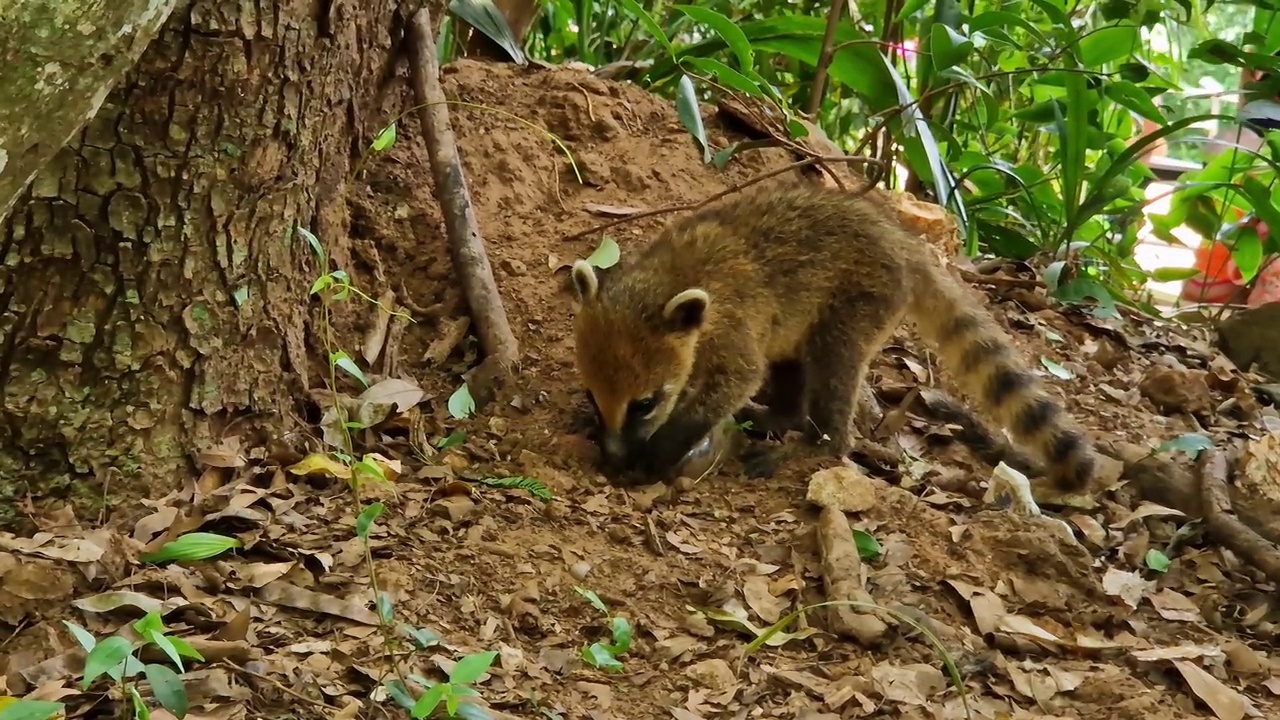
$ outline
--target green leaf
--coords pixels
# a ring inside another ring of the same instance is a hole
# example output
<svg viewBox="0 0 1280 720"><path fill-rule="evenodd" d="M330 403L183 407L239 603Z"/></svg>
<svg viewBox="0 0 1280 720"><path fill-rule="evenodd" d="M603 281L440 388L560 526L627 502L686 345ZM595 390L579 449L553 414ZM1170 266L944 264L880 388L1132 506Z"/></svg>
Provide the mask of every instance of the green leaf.
<svg viewBox="0 0 1280 720"><path fill-rule="evenodd" d="M897 14L894 19L895 24L899 24L904 20L912 16L929 4L930 0L908 0L902 7Z"/></svg>
<svg viewBox="0 0 1280 720"><path fill-rule="evenodd" d="M613 644L613 650L615 654L622 654L628 651L632 642L632 626L626 618L620 617L613 617L610 622Z"/></svg>
<svg viewBox="0 0 1280 720"><path fill-rule="evenodd" d="M456 419L464 419L470 416L476 409L476 405L470 393L468 385L464 382L459 388L453 392L447 402L447 408L452 417Z"/></svg>
<svg viewBox="0 0 1280 720"><path fill-rule="evenodd" d="M391 595L385 591L378 591L376 598L376 607L379 618L383 625L390 625L394 619L394 605Z"/></svg>
<svg viewBox="0 0 1280 720"><path fill-rule="evenodd" d="M599 269L606 269L616 264L620 258L620 249L617 242L610 236L607 235L602 238L600 243L586 260L587 263Z"/></svg>
<svg viewBox="0 0 1280 720"><path fill-rule="evenodd" d="M874 560L880 557L883 552L883 548L875 537L865 531L858 529L853 529L852 533L856 548L861 559L866 560Z"/></svg>
<svg viewBox="0 0 1280 720"><path fill-rule="evenodd" d="M0 720L46 720L65 710L65 704L55 702L18 699L6 705L0 706Z"/></svg>
<svg viewBox="0 0 1280 720"><path fill-rule="evenodd" d="M1167 555L1160 550L1152 548L1147 551L1144 560L1146 566L1152 570L1161 573L1167 572L1171 565L1171 562Z"/></svg>
<svg viewBox="0 0 1280 720"><path fill-rule="evenodd" d="M595 592L591 590L577 586L573 589L586 599L590 604L601 612L607 614L607 607Z"/></svg>
<svg viewBox="0 0 1280 720"><path fill-rule="evenodd" d="M694 20L711 27L725 42L734 53L741 69L746 70L754 67L754 55L750 42L738 24L721 14L704 6L682 5L674 5L673 9L680 11Z"/></svg>
<svg viewBox="0 0 1280 720"><path fill-rule="evenodd" d="M166 543L158 552L143 554L140 558L145 562L156 563L168 561L193 561L211 558L231 549L242 547L243 543L239 539L212 533L200 532L192 532L181 536L177 539Z"/></svg>
<svg viewBox="0 0 1280 720"><path fill-rule="evenodd" d="M321 265L323 265L327 262L326 254L317 237L308 229L299 224L295 226L297 231L311 247Z"/></svg>
<svg viewBox="0 0 1280 720"><path fill-rule="evenodd" d="M396 123L393 122L381 130L371 145L373 152L381 152L387 150L393 145L397 138L397 130Z"/></svg>
<svg viewBox="0 0 1280 720"><path fill-rule="evenodd" d="M674 52L670 41L659 25L647 11L634 0L618 0L627 12L635 17L663 47L672 56Z"/></svg>
<svg viewBox="0 0 1280 720"><path fill-rule="evenodd" d="M609 648L600 643L596 642L582 649L581 654L583 660L592 666L610 672L617 672L623 670L623 665L613 655Z"/></svg>
<svg viewBox="0 0 1280 720"><path fill-rule="evenodd" d="M132 646L128 640L120 636L111 636L98 643L86 656L82 688L86 689L99 677L116 668L122 668L125 660L131 654Z"/></svg>
<svg viewBox="0 0 1280 720"><path fill-rule="evenodd" d="M86 652L91 652L98 642L87 630L73 623L63 620L64 624L68 629L77 641Z"/></svg>
<svg viewBox="0 0 1280 720"><path fill-rule="evenodd" d="M333 366L343 370L363 384L366 388L370 386L370 382L361 369L357 366L352 358L344 351L337 351L330 354L330 362Z"/></svg>
<svg viewBox="0 0 1280 720"><path fill-rule="evenodd" d="M1125 80L1108 80L1103 87L1103 92L1108 98L1147 119L1159 123L1163 123L1165 118L1148 93L1135 83Z"/></svg>
<svg viewBox="0 0 1280 720"><path fill-rule="evenodd" d="M528 63L521 46L515 39L510 27L502 13L491 0L451 0L448 7L450 11L493 41L503 49L515 63L522 66Z"/></svg>
<svg viewBox="0 0 1280 720"><path fill-rule="evenodd" d="M1060 364L1045 356L1041 356L1040 359L1042 365L1053 375L1063 380L1070 380L1075 377L1071 372Z"/></svg>
<svg viewBox="0 0 1280 720"><path fill-rule="evenodd" d="M1160 454L1167 452L1181 452L1187 455L1194 461L1202 451L1212 449L1213 443L1207 436L1197 433L1187 433L1161 443L1153 453Z"/></svg>
<svg viewBox="0 0 1280 720"><path fill-rule="evenodd" d="M128 693L133 710L133 716L134 720L150 720L151 716L150 711L135 684L128 685Z"/></svg>
<svg viewBox="0 0 1280 720"><path fill-rule="evenodd" d="M941 22L936 22L931 25L929 46L935 71L939 73L963 62L972 51L974 47L973 41L956 30Z"/></svg>
<svg viewBox="0 0 1280 720"><path fill-rule="evenodd" d="M1141 46L1141 37L1138 27L1131 23L1123 22L1114 25L1103 27L1081 38L1078 45L1080 62L1085 68L1096 69L1116 60L1132 58L1135 53Z"/></svg>
<svg viewBox="0 0 1280 720"><path fill-rule="evenodd" d="M165 630L162 618L159 613L153 610L146 613L144 616L133 623L133 629L140 635L145 636L151 633L161 633Z"/></svg>
<svg viewBox="0 0 1280 720"><path fill-rule="evenodd" d="M1261 266L1263 255L1262 241L1255 227L1245 226L1239 230L1231 245L1231 258L1241 273L1243 282L1247 283L1255 277Z"/></svg>
<svg viewBox="0 0 1280 720"><path fill-rule="evenodd" d="M731 88L750 96L763 97L764 93L756 83L742 74L715 58L690 57L682 59L682 65L688 65L698 70L712 75L721 83Z"/></svg>
<svg viewBox="0 0 1280 720"><path fill-rule="evenodd" d="M1195 268L1169 267L1154 268L1149 274L1150 278L1158 282L1173 282L1182 281L1196 276L1200 274L1199 270Z"/></svg>
<svg viewBox="0 0 1280 720"><path fill-rule="evenodd" d="M465 685L473 683L481 677L489 668L497 655L497 651L486 651L466 656L457 662L449 673L449 680L451 684Z"/></svg>
<svg viewBox="0 0 1280 720"><path fill-rule="evenodd" d="M185 672L180 653L178 651L171 638L159 632L150 631L143 636L159 648L173 661L179 672Z"/></svg>
<svg viewBox="0 0 1280 720"><path fill-rule="evenodd" d="M712 158L695 89L689 77L682 73L680 77L676 101L678 117L683 126L689 131L702 150L704 163L710 163Z"/></svg>
<svg viewBox="0 0 1280 720"><path fill-rule="evenodd" d="M402 632L408 636L417 649L424 650L439 644L442 638L436 633L430 630L415 627L402 623L399 627Z"/></svg>
<svg viewBox="0 0 1280 720"><path fill-rule="evenodd" d="M205 658L193 647L185 640L179 637L167 637L180 656L204 662Z"/></svg>
<svg viewBox="0 0 1280 720"><path fill-rule="evenodd" d="M413 706L411 713L412 718L425 718L431 715L450 688L449 683L439 683L429 688L418 700Z"/></svg>
<svg viewBox="0 0 1280 720"><path fill-rule="evenodd" d="M370 528L375 519L380 516L385 508L384 502L374 502L363 509L356 521L356 528L357 536L363 541L367 541Z"/></svg>
<svg viewBox="0 0 1280 720"><path fill-rule="evenodd" d="M162 665L149 663L144 666L144 673L155 697L165 709L180 720L185 717L188 707L188 698L181 677L168 667Z"/></svg>
<svg viewBox="0 0 1280 720"><path fill-rule="evenodd" d="M1067 212L1067 229L1073 232L1079 222L1088 218L1076 218L1082 198L1081 194L1086 167L1086 155L1087 145L1085 134L1088 127L1088 105L1085 77L1078 73L1071 73L1065 79L1067 93L1065 99L1066 118L1058 116L1059 138L1059 160L1062 177L1064 207ZM1070 240L1072 234L1068 232L1063 235Z"/></svg>
<svg viewBox="0 0 1280 720"><path fill-rule="evenodd" d="M441 450L461 445L465 443L468 434L463 430L457 430L449 435L439 440L435 444L436 448Z"/></svg>

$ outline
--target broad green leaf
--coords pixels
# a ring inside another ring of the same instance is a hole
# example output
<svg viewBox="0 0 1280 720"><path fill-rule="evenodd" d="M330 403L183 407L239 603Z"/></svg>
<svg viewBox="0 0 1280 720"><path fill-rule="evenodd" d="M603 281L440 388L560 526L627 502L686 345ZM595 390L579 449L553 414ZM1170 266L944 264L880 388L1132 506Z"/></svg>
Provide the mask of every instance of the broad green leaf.
<svg viewBox="0 0 1280 720"><path fill-rule="evenodd" d="M709 164L712 159L696 91L691 80L687 75L681 74L676 101L678 117L683 126L690 132L702 151L703 157L703 162Z"/></svg>
<svg viewBox="0 0 1280 720"><path fill-rule="evenodd" d="M1074 375L1069 370L1050 358L1041 355L1040 359L1041 363L1051 374L1060 379L1065 380L1069 380L1074 379Z"/></svg>
<svg viewBox="0 0 1280 720"><path fill-rule="evenodd" d="M599 269L606 269L616 264L620 259L620 249L618 243L610 236L602 236L601 242L586 260L587 263Z"/></svg>
<svg viewBox="0 0 1280 720"><path fill-rule="evenodd" d="M467 685L475 682L488 670L497 655L497 651L487 651L466 656L458 661L449 673L449 680L451 684Z"/></svg>
<svg viewBox="0 0 1280 720"><path fill-rule="evenodd" d="M379 618L383 625L390 625L394 619L394 605L393 600L390 594L384 591L379 591L376 597L376 607Z"/></svg>
<svg viewBox="0 0 1280 720"><path fill-rule="evenodd" d="M1204 450L1212 449L1213 443L1207 436L1197 433L1187 433L1163 442L1156 448L1155 453L1159 454L1167 452L1182 452L1194 460Z"/></svg>
<svg viewBox="0 0 1280 720"><path fill-rule="evenodd" d="M1062 235L1068 240L1072 239L1074 231L1080 222L1090 218L1078 216L1084 177L1087 171L1086 162L1087 143L1084 134L1088 126L1088 101L1086 97L1087 90L1084 76L1075 72L1066 77L1065 118L1059 117L1059 159L1063 187L1062 194L1067 214L1066 232Z"/></svg>
<svg viewBox="0 0 1280 720"><path fill-rule="evenodd" d="M12 698L0 698L0 720L46 720L65 710L65 704L55 702L28 700ZM12 702L2 702L8 699Z"/></svg>
<svg viewBox="0 0 1280 720"><path fill-rule="evenodd" d="M182 638L174 636L169 636L168 638L180 656L203 662L206 659L198 651Z"/></svg>
<svg viewBox="0 0 1280 720"><path fill-rule="evenodd" d="M181 656L171 638L159 632L152 631L145 634L144 637L159 648L173 661L179 672L185 672Z"/></svg>
<svg viewBox="0 0 1280 720"><path fill-rule="evenodd" d="M167 542L158 552L143 554L140 558L145 562L156 563L168 561L193 561L211 558L231 549L240 547L244 544L239 539L212 533L200 532L186 533L173 541Z"/></svg>
<svg viewBox="0 0 1280 720"><path fill-rule="evenodd" d="M1108 98L1145 118L1154 122L1163 123L1165 118L1148 93L1135 83L1125 80L1110 80L1103 85L1103 92Z"/></svg>
<svg viewBox="0 0 1280 720"><path fill-rule="evenodd" d="M482 33L503 49L515 63L522 66L528 63L520 44L515 39L510 27L502 13L491 0L451 0L448 6L448 10Z"/></svg>
<svg viewBox="0 0 1280 720"><path fill-rule="evenodd" d="M678 10L696 21L711 27L725 42L736 56L740 68L744 70L754 67L754 54L750 43L743 31L736 23L723 15L704 6L686 5L674 5L673 9Z"/></svg>
<svg viewBox="0 0 1280 720"><path fill-rule="evenodd" d="M607 613L607 607L599 597L597 593L591 590L577 586L573 589L586 599L594 607L602 613Z"/></svg>
<svg viewBox="0 0 1280 720"><path fill-rule="evenodd" d="M974 16L967 25L971 35L994 28L1004 28L1015 27L1027 32L1035 45L1042 47L1049 47L1053 43L1032 22L1015 13L1002 11L988 11Z"/></svg>
<svg viewBox="0 0 1280 720"><path fill-rule="evenodd" d="M330 361L333 366L341 369L356 379L367 388L371 383L360 368L356 365L353 359L344 351L337 351L330 354Z"/></svg>
<svg viewBox="0 0 1280 720"><path fill-rule="evenodd" d="M613 617L610 622L613 644L613 649L616 654L622 654L628 651L632 642L632 627L630 623L626 618L620 617Z"/></svg>
<svg viewBox="0 0 1280 720"><path fill-rule="evenodd" d="M900 23L904 20L912 16L929 4L930 0L908 0L902 7L894 18L894 23Z"/></svg>
<svg viewBox="0 0 1280 720"><path fill-rule="evenodd" d="M471 395L468 385L464 382L459 388L453 392L447 402L447 408L452 417L459 419L465 419L475 412L476 408L475 402Z"/></svg>
<svg viewBox="0 0 1280 720"><path fill-rule="evenodd" d="M64 624L87 653L93 650L98 641L85 629L73 623L63 620Z"/></svg>
<svg viewBox="0 0 1280 720"><path fill-rule="evenodd" d="M1148 550L1144 558L1146 566L1152 570L1161 573L1167 572L1171 565L1171 562L1167 555L1160 550L1152 548Z"/></svg>
<svg viewBox="0 0 1280 720"><path fill-rule="evenodd" d="M363 541L367 541L370 528L375 519L384 511L385 505L381 502L374 502L363 509L356 521L356 532L358 537Z"/></svg>
<svg viewBox="0 0 1280 720"><path fill-rule="evenodd" d="M98 643L86 656L82 688L87 689L97 678L115 668L122 667L125 660L130 654L132 650L132 644L122 636L111 636Z"/></svg>
<svg viewBox="0 0 1280 720"><path fill-rule="evenodd" d="M1231 245L1231 255L1232 259L1241 272L1242 280L1246 283L1251 281L1256 275L1261 265L1263 257L1262 241L1255 227L1245 226L1240 229Z"/></svg>
<svg viewBox="0 0 1280 720"><path fill-rule="evenodd" d="M149 611L144 616L133 623L134 630L141 635L145 636L149 633L161 633L165 630L162 618L158 612L154 611Z"/></svg>
<svg viewBox="0 0 1280 720"><path fill-rule="evenodd" d="M185 717L188 707L188 697L180 676L167 666L149 663L144 666L144 672L153 694L162 707L180 720Z"/></svg>
<svg viewBox="0 0 1280 720"><path fill-rule="evenodd" d="M619 0L624 9L642 23L654 38L662 45L669 55L674 52L670 41L660 26L646 10L635 0Z"/></svg>
<svg viewBox="0 0 1280 720"><path fill-rule="evenodd" d="M381 130L373 142L371 147L374 152L381 152L387 150L393 145L397 138L397 127L395 121Z"/></svg>
<svg viewBox="0 0 1280 720"><path fill-rule="evenodd" d="M609 648L600 643L596 642L582 649L581 654L583 660L593 667L610 672L617 672L623 670L623 665L614 657Z"/></svg>
<svg viewBox="0 0 1280 720"><path fill-rule="evenodd" d="M1173 267L1160 267L1152 270L1148 275L1155 281L1164 283L1182 281L1196 276L1200 274L1199 270L1195 268Z"/></svg>
<svg viewBox="0 0 1280 720"><path fill-rule="evenodd" d="M413 706L411 712L412 718L425 718L430 716L450 689L449 683L439 683L428 688Z"/></svg>
<svg viewBox="0 0 1280 720"><path fill-rule="evenodd" d="M882 547L876 538L871 534L859 529L853 529L852 533L856 548L861 559L870 561L878 558L882 555L883 551Z"/></svg>
<svg viewBox="0 0 1280 720"><path fill-rule="evenodd" d="M974 42L957 31L940 22L934 22L931 27L929 46L932 56L932 60L935 72L940 72L951 68L963 62L973 50Z"/></svg>
<svg viewBox="0 0 1280 720"><path fill-rule="evenodd" d="M131 684L126 687L133 710L133 716L134 720L150 720L151 716L150 710L146 704L135 684Z"/></svg>
<svg viewBox="0 0 1280 720"><path fill-rule="evenodd" d="M423 650L439 644L442 638L436 633L427 629L414 627L403 623L399 627L401 631L409 637L411 641L418 649Z"/></svg>
<svg viewBox="0 0 1280 720"><path fill-rule="evenodd" d="M1117 60L1130 58L1143 46L1138 27L1127 21L1101 28L1082 37L1079 42L1079 60L1086 69L1096 69Z"/></svg>
<svg viewBox="0 0 1280 720"><path fill-rule="evenodd" d="M711 75L722 84L750 96L762 97L764 93L752 80L715 58L690 57L682 59L682 65L687 65Z"/></svg>

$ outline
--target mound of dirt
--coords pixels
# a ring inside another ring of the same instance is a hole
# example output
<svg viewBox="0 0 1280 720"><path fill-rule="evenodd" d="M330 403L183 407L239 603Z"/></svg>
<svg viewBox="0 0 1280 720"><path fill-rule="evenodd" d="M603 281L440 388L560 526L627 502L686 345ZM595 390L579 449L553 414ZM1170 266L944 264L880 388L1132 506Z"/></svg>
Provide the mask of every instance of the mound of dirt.
<svg viewBox="0 0 1280 720"><path fill-rule="evenodd" d="M395 147L369 165L366 186L351 199L357 276L386 284L416 317L401 339L397 367L429 394L412 426L422 442L465 430L467 442L422 457L392 447L405 464L395 494L370 486L387 506L370 537L380 589L392 596L397 619L441 633L443 644L399 661L401 671L435 678L463 653L497 649L499 659L476 687L489 706L518 717L610 718L839 717L962 718L965 709L925 637L902 624L877 649L797 627L736 669L752 625L762 629L799 605L824 600L805 484L811 472L838 464L797 450L768 479L750 478L736 464L696 484L623 491L609 487L593 467L595 452L583 433L585 404L572 367L571 306L555 268L594 249L599 236L566 243L561 238L609 219L610 208L653 208L694 201L791 159L784 151L748 151L721 172L707 166L670 105L632 86L610 83L570 69L527 69L463 61L445 69L453 122L479 221L522 352L519 397L462 422L450 418L445 403L477 356L458 297L420 133L408 123ZM1196 717L1280 716L1273 642L1256 622L1245 632L1220 610L1227 599L1268 587L1212 549L1183 552L1163 576L1142 570L1146 550L1165 547L1176 526L1150 507L1138 515L1111 501L1067 514L1081 542L1066 541L1048 523L981 506L976 487L991 471L947 443L948 431L912 416L896 435L914 459L900 467L896 484L877 480L875 507L850 516L851 525L877 538L883 552L865 565L870 595L931 628L961 672L973 717L1167 720ZM257 546L203 574L174 567L136 575L129 589L162 597L172 591L209 613L190 613L189 628L237 645L236 666L205 682L204 709L250 705L254 716L322 713L358 697L371 717L369 694L392 668L372 616L373 594L353 527L357 511L341 483L322 490L277 469L268 483L234 485L230 470L201 488L205 518L219 513ZM1176 341L1145 325L1116 326L1047 309L1042 289L1007 282L994 286L992 308L1075 414L1100 434L1140 442L1172 436L1194 422L1188 415L1164 416L1134 388L1155 363L1137 350L1154 346L1163 356ZM888 397L938 376L907 331L877 361L872 381ZM613 675L580 660L583 646L610 641L608 619L577 590L589 589L633 626L633 643ZM48 619L10 645L9 691L41 681L18 670L55 656ZM473 488L453 477L532 477L556 496L547 504L518 489ZM610 230L626 254L670 218L659 216ZM167 525L156 518L192 495L165 497L134 534L145 543ZM717 148L733 139L710 111L707 130ZM372 318L346 316L350 338L368 331ZM579 185L569 161L543 129L565 142L583 178ZM388 116L411 102L407 95L388 105ZM28 597L6 585L0 597ZM251 682L252 694L225 677Z"/></svg>

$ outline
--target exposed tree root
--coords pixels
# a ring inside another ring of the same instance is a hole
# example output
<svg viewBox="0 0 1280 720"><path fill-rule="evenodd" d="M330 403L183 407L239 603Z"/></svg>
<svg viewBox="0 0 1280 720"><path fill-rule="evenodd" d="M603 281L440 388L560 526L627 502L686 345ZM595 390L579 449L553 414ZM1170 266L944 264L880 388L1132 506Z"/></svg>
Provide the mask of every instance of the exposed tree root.
<svg viewBox="0 0 1280 720"><path fill-rule="evenodd" d="M489 361L497 362L504 374L518 359L518 345L509 323L487 255L469 194L449 116L447 101L439 80L439 68L429 13L425 7L417 11L410 26L411 83L416 97L419 118L426 140L435 187L435 194L441 206L452 260L469 307L476 333Z"/></svg>

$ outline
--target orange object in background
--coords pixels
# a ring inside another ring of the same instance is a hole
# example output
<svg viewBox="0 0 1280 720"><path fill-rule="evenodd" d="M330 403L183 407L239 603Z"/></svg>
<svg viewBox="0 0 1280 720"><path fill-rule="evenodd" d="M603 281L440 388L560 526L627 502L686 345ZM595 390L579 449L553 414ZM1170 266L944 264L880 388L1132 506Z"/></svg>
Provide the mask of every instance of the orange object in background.
<svg viewBox="0 0 1280 720"><path fill-rule="evenodd" d="M1238 302L1241 289L1245 284L1241 272L1232 259L1230 249L1220 242L1215 241L1201 245L1196 249L1194 266L1201 274L1185 281L1179 297L1187 301L1210 304L1222 304L1234 301ZM1247 306L1254 307L1271 302L1280 302L1280 255L1264 258L1264 263L1245 302ZM1264 237L1268 229L1259 222L1258 233Z"/></svg>

